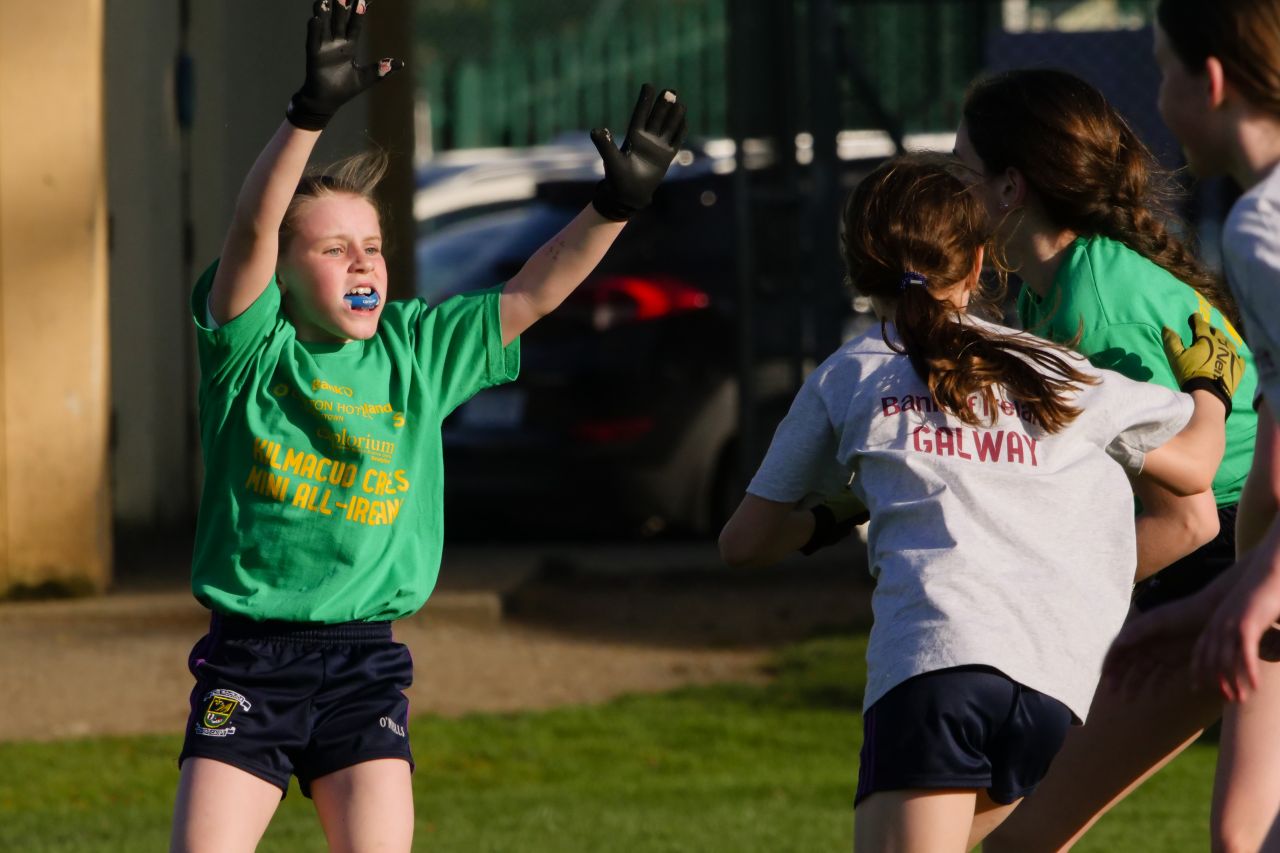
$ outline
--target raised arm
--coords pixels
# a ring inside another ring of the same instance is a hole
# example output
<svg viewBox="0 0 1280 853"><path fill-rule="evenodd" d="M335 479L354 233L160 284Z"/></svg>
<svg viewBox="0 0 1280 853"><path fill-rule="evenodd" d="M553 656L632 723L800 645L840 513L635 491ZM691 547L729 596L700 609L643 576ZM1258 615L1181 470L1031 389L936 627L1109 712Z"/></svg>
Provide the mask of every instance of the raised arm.
<svg viewBox="0 0 1280 853"><path fill-rule="evenodd" d="M1146 455L1142 476L1179 495L1191 495L1210 489L1225 448L1225 419L1230 410L1231 398L1243 375L1244 363L1226 334L1213 327L1197 313L1188 318L1192 331L1192 344L1185 347L1176 332L1167 328L1163 332L1165 346L1172 368L1181 388L1192 396L1196 408L1187 426L1167 443Z"/></svg>
<svg viewBox="0 0 1280 853"><path fill-rule="evenodd" d="M595 129L590 135L604 161L605 177L599 182L592 203L533 255L505 287L499 300L504 345L508 344L560 304L587 277L604 256L632 214L647 206L679 149L686 133L685 108L672 90L665 90L655 99L653 86L644 84L621 149L617 148L608 129Z"/></svg>
<svg viewBox="0 0 1280 853"><path fill-rule="evenodd" d="M358 38L368 6L361 0L354 7L334 0L317 0L307 29L306 72L303 86L292 96L284 121L256 160L242 186L222 249L221 260L210 291L209 307L214 321L224 324L245 311L263 291L273 275L277 261L279 228L320 133L340 106L404 64L387 58L374 65L360 66L355 63Z"/></svg>

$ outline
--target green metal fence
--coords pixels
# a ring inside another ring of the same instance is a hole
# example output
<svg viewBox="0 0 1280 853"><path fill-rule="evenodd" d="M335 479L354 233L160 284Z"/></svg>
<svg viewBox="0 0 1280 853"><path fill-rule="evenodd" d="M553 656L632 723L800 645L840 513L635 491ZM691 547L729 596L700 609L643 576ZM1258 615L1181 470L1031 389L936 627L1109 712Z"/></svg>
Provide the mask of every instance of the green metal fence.
<svg viewBox="0 0 1280 853"><path fill-rule="evenodd" d="M706 136L728 136L728 0L477 0L432 8L421 38L431 43L418 68L423 103L429 106L433 150L495 146L528 146L608 122L616 128L626 121L640 82L676 86L690 105L691 132ZM845 0L836 0L836 41L842 56L837 90L839 127L846 129L886 129L900 133L925 133L954 130L965 86L983 70L988 39L1002 30L1102 30L1140 26L1150 17L1149 0ZM790 0L801 18L813 0ZM763 7L783 0L757 0Z"/></svg>
<svg viewBox="0 0 1280 853"><path fill-rule="evenodd" d="M429 110L434 149L508 145L521 146L547 142L558 134L608 123L622 126L629 116L640 82L678 87L683 97L700 106L691 118L693 132L706 135L726 134L726 18L723 0L650 0L641 4L630 4L610 21L608 28L592 27L589 20L557 32L541 32L522 39L497 29L489 56L428 65L421 80Z"/></svg>
<svg viewBox="0 0 1280 853"><path fill-rule="evenodd" d="M841 128L882 128L887 115L900 123L899 131L914 133L954 130L964 89L983 67L982 49L987 28L997 24L995 5L987 0L962 0L942 3L906 2L899 0L865 0L837 5L846 72L842 81Z"/></svg>

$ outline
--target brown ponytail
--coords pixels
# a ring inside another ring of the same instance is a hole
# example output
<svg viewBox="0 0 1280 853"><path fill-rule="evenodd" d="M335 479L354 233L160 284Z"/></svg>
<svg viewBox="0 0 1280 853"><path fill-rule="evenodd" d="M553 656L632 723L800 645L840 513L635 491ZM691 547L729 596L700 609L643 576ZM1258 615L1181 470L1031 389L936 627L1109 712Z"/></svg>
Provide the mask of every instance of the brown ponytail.
<svg viewBox="0 0 1280 853"><path fill-rule="evenodd" d="M1120 242L1189 285L1238 326L1238 308L1220 279L1204 267L1184 242L1171 233L1166 223L1181 223L1171 208L1182 193L1172 174L1161 168L1153 155L1099 91L1073 74L1049 69L1024 69L1005 72L972 85L963 106L964 124L972 145L989 175L1012 167L1022 173L1052 223L1085 236L1103 236Z"/></svg>
<svg viewBox="0 0 1280 853"><path fill-rule="evenodd" d="M1067 399L1079 386L1094 380L1074 367L1064 351L1023 334L999 334L964 321L959 310L941 296L974 274L978 253L987 241L985 214L980 203L951 171L950 161L931 155L906 155L883 163L858 185L849 198L844 211L843 249L851 285L861 294L896 303L894 322L904 352L940 407L973 427L993 422L999 409L997 385L1030 411L1032 418L1051 434L1065 428L1080 413ZM922 275L925 284L912 282L907 273ZM985 422L978 412L992 413ZM979 398L986 406L972 405Z"/></svg>

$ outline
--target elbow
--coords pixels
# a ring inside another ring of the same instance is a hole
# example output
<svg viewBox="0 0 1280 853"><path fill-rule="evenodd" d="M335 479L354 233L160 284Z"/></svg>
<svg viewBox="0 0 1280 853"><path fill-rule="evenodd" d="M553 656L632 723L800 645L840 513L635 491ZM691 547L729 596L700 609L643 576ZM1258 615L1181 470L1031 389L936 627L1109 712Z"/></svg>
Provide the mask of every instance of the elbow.
<svg viewBox="0 0 1280 853"><path fill-rule="evenodd" d="M1186 483L1186 490L1180 493L1181 496L1188 497L1208 492L1212 489L1214 476L1218 467L1215 464L1214 468L1207 472L1197 472L1195 476Z"/></svg>
<svg viewBox="0 0 1280 853"><path fill-rule="evenodd" d="M1211 492L1205 491L1202 500L1197 502L1196 511L1184 515L1180 520L1182 536L1186 545L1185 552L1189 553L1211 542L1220 533L1221 523L1215 501Z"/></svg>
<svg viewBox="0 0 1280 853"><path fill-rule="evenodd" d="M756 555L753 549L739 536L735 536L728 526L719 535L718 543L719 553L722 560L726 565L732 568L745 568L751 565Z"/></svg>
<svg viewBox="0 0 1280 853"><path fill-rule="evenodd" d="M718 539L719 554L723 562L728 566L735 569L748 568L758 568L768 563L764 558L765 544L762 538L752 535L752 531L744 529L742 525L735 525L732 519L723 529Z"/></svg>

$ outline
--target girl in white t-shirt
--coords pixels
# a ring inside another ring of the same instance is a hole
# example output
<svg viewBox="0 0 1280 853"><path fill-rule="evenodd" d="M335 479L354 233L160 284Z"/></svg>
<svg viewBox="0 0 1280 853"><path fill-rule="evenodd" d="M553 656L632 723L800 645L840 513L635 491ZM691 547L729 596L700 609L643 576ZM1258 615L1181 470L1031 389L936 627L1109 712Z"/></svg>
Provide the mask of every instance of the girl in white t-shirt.
<svg viewBox="0 0 1280 853"><path fill-rule="evenodd" d="M1109 668L1119 680L1163 677L1190 656L1195 680L1218 688L1232 704L1224 718L1211 821L1215 849L1280 850L1280 740L1274 733L1280 714L1280 672L1271 625L1280 617L1280 529L1276 509L1280 496L1280 435L1275 417L1280 410L1280 176L1280 5L1273 0L1161 0L1158 6L1154 53L1163 77L1157 103L1162 116L1182 144L1191 171L1200 177L1228 175L1245 191L1228 216L1222 239L1225 272L1243 317L1245 337L1254 353L1259 375L1258 424L1254 460L1240 500L1236 534L1239 562L1200 594L1152 611L1128 626L1116 642Z"/></svg>
<svg viewBox="0 0 1280 853"><path fill-rule="evenodd" d="M862 182L849 199L844 216L844 254L853 288L872 299L883 326L845 344L807 378L744 499L720 536L721 554L730 565L766 565L797 549L809 551L835 540L859 511L870 511L869 564L876 578L855 825L856 850L949 851L974 847L1040 781L1072 720L1084 720L1108 643L1125 619L1136 558L1129 474L1140 474L1182 495L1207 490L1223 452L1225 403L1239 378L1239 361L1225 336L1193 317L1193 344L1185 350L1176 332L1165 334L1175 372L1189 396L1094 368L1078 355L1032 336L972 318L965 311L978 288L987 233L983 208L944 160L916 155L888 161ZM838 496L806 510L800 502L814 493Z"/></svg>

